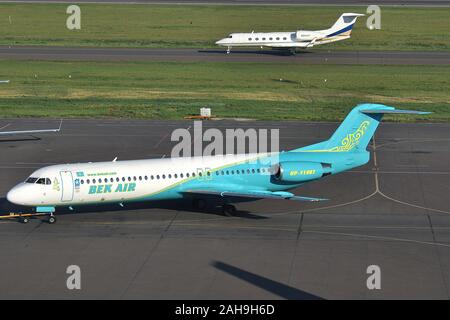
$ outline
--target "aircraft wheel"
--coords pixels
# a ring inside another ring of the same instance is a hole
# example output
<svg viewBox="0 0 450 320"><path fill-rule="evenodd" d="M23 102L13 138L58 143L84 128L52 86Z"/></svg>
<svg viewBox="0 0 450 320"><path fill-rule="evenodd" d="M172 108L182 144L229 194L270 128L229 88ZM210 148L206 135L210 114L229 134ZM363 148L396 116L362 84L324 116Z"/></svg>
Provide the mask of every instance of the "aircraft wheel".
<svg viewBox="0 0 450 320"><path fill-rule="evenodd" d="M24 217L20 219L20 222L25 224L29 222L29 218L25 217Z"/></svg>
<svg viewBox="0 0 450 320"><path fill-rule="evenodd" d="M230 215L230 216L235 214L237 210L235 206L234 205L226 204L223 207L223 211L226 215Z"/></svg>
<svg viewBox="0 0 450 320"><path fill-rule="evenodd" d="M194 199L193 201L193 205L194 209L200 210L204 210L206 208L207 204L205 200L203 199Z"/></svg>
<svg viewBox="0 0 450 320"><path fill-rule="evenodd" d="M51 224L57 223L56 222L56 218L54 216L50 216L48 219L48 223Z"/></svg>

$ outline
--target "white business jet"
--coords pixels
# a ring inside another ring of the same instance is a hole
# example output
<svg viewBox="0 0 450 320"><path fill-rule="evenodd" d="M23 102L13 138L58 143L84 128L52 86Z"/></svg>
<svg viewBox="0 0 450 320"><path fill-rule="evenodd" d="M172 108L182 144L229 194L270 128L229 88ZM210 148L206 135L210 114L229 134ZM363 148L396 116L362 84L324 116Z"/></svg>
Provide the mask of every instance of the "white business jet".
<svg viewBox="0 0 450 320"><path fill-rule="evenodd" d="M365 14L351 13L343 13L330 29L313 31L307 30L300 30L292 32L278 32L258 33L254 32L248 33L232 33L227 37L216 42L217 45L227 47L227 53L229 54L232 47L267 47L277 49L289 50L294 55L297 48L310 48L317 45L339 41L350 38L352 28L358 17L363 16Z"/></svg>

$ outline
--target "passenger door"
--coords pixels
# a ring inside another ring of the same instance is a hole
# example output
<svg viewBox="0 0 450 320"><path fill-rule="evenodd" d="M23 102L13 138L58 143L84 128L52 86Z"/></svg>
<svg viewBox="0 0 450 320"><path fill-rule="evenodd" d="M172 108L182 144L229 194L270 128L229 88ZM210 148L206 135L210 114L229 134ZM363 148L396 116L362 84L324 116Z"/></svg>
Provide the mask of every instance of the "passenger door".
<svg viewBox="0 0 450 320"><path fill-rule="evenodd" d="M60 172L61 180L61 188L62 192L61 201L64 202L72 201L73 199L74 192L73 179L72 173L69 171L62 171Z"/></svg>

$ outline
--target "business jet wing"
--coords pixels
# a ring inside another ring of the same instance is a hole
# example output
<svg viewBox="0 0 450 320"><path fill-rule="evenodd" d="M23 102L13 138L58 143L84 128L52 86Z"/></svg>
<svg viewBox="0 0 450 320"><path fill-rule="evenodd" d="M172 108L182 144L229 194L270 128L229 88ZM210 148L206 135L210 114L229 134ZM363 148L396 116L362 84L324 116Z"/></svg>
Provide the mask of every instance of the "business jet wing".
<svg viewBox="0 0 450 320"><path fill-rule="evenodd" d="M62 119L59 126L59 128L55 129L47 129L31 130L27 130L7 131L0 131L0 136L11 135L33 134L42 133L50 133L59 132L61 129L62 123Z"/></svg>
<svg viewBox="0 0 450 320"><path fill-rule="evenodd" d="M268 199L280 199L287 200L306 201L310 202L319 201L325 201L329 199L307 197L297 196L289 192L281 191L274 192L268 191L257 190L253 191L232 191L208 189L190 189L181 192L185 194L196 195L207 195L225 197L240 197L245 198Z"/></svg>

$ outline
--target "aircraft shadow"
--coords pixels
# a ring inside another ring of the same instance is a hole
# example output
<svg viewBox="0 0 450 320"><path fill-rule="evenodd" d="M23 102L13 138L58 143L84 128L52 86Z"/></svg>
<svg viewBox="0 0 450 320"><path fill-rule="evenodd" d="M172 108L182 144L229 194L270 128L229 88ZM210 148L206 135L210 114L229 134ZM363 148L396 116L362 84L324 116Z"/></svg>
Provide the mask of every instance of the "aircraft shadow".
<svg viewBox="0 0 450 320"><path fill-rule="evenodd" d="M242 280L252 284L260 288L270 292L282 298L292 300L323 300L323 298L298 289L273 280L239 268L220 261L215 261L211 264L215 268L231 275Z"/></svg>
<svg viewBox="0 0 450 320"><path fill-rule="evenodd" d="M230 55L237 54L258 55L284 56L294 56L287 50L238 50L234 51L231 51ZM221 54L226 55L226 51L222 49L202 49L197 51L200 53ZM296 53L298 55L313 53L310 51L301 51Z"/></svg>
<svg viewBox="0 0 450 320"><path fill-rule="evenodd" d="M88 205L74 207L74 210L65 207L57 208L56 215L71 215L79 213L82 214L108 212L121 212L134 211L146 209L164 209L178 211L185 211L195 213L200 213L212 215L225 216L220 205L220 201L213 201L208 198L208 207L204 210L197 210L191 206L191 199L177 199L179 200L155 201L130 203L126 203L123 208L118 204L110 204ZM9 202L3 196L0 200L0 214L7 214L10 212L31 212L29 207L18 206ZM233 216L238 218L259 220L260 219L268 219L267 217L254 214L247 211L238 210Z"/></svg>

